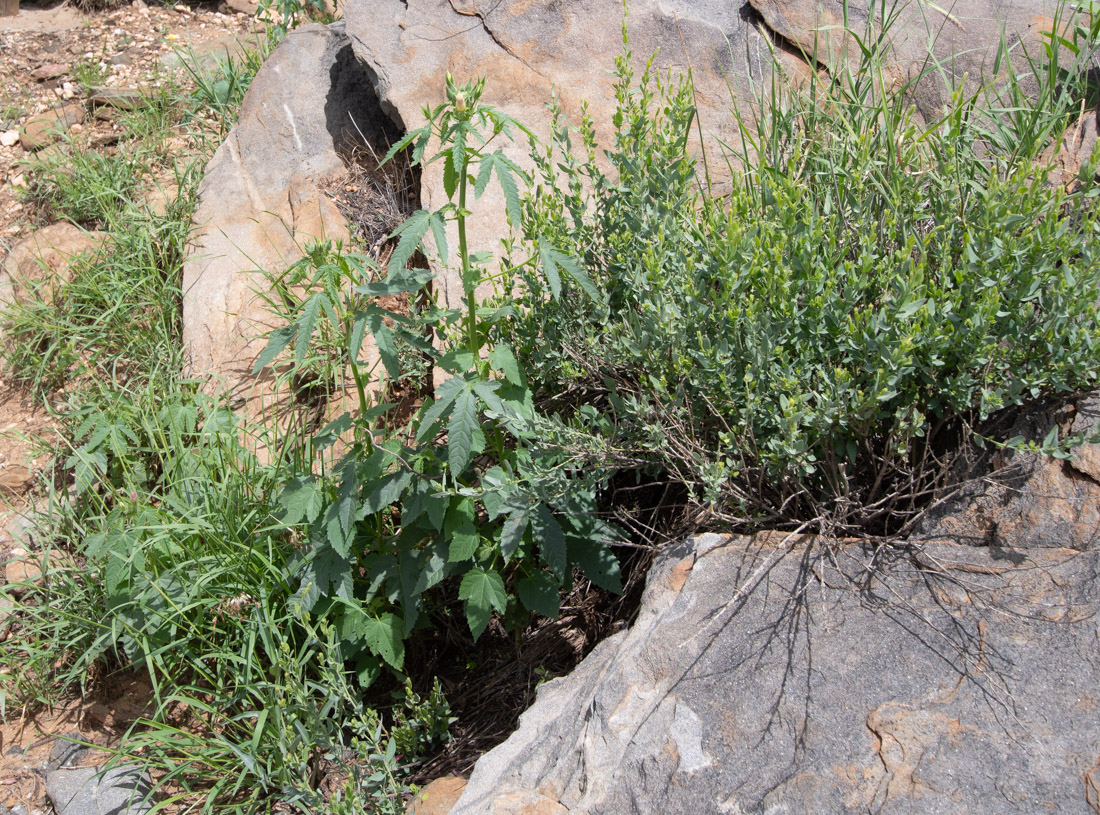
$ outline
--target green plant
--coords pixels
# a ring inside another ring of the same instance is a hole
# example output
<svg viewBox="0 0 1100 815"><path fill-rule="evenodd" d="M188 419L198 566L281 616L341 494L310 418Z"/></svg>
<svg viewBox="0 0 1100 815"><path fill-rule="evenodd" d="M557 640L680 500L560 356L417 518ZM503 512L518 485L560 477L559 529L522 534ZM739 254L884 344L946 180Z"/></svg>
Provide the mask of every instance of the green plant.
<svg viewBox="0 0 1100 815"><path fill-rule="evenodd" d="M315 450L329 446L341 434L349 434L348 448L330 481L307 472L289 481L281 495L282 521L310 540L299 596L305 610L338 617L341 635L359 648L362 679L369 682L384 663L396 671L403 666L404 641L439 601L430 591L450 577L454 579L474 638L485 630L494 612L522 629L532 611L556 616L559 588L568 583L575 565L604 587L618 588L618 566L606 545L616 533L595 515L596 484L587 483L553 447L541 445L531 394L510 347L489 341L496 324L514 313L505 296L494 308L479 307L475 293L482 282L499 277L506 293L518 267L539 267L553 296L560 296L563 272L596 296L580 266L545 240L531 240L532 256L518 265L505 260L500 274L489 274L490 254L470 250L467 239L468 208L495 176L504 193L511 222L520 222L519 168L491 143L520 126L480 102L483 80L459 86L448 76L446 102L424 113L429 122L394 145L385 160L410 147L414 163L443 162L447 204L435 211L419 210L393 233L397 242L383 278L366 257L342 256L339 277L360 276L365 280L353 290L365 303L321 289L313 293L274 334L256 364L257 371L293 344L295 370L304 365L315 332L347 343L346 358L357 386L359 413L341 415L312 441ZM407 433L381 434L374 423L393 406L372 404L364 384L372 374L401 377L396 338L422 350L448 377L412 418ZM464 293L463 310L425 309L423 324L373 302L373 298L403 294L417 296L432 276L428 270L405 268L430 233L441 264L448 260L447 222L454 222L458 240L457 263ZM366 334L373 336L383 371L357 370ZM434 136L441 146L437 155L425 160L425 149Z"/></svg>
<svg viewBox="0 0 1100 815"><path fill-rule="evenodd" d="M72 67L73 78L86 89L103 85L108 77L108 70L106 62L106 53L105 51L98 57L89 57L75 63Z"/></svg>
<svg viewBox="0 0 1100 815"><path fill-rule="evenodd" d="M191 118L201 118L212 120L217 130L220 142L234 125L243 98L252 80L277 41L269 38L256 50L246 50L239 56L226 53L225 58L217 60L212 68L207 68L189 49L181 51L181 64L194 86L186 101L191 111L185 121Z"/></svg>
<svg viewBox="0 0 1100 815"><path fill-rule="evenodd" d="M695 516L751 528L763 524L897 535L912 527L930 498L949 485L951 457L999 411L1041 395L1090 387L1099 376L1095 303L1100 277L1093 163L1086 164L1075 193L1047 184L1049 167L1039 156L1060 135L1080 97L1058 69L1038 73L1042 84L1034 99L1023 96L1016 78L956 90L940 120L922 124L914 114L904 87L892 90L881 69L888 24L878 35L849 32L857 60L784 95L772 82L754 120L742 112L743 151L730 166L734 188L723 198L698 190L688 149L692 114L690 87L666 83L649 67L635 89L628 59L619 60L617 136L608 156L612 173L602 170L591 121L581 122L579 156L560 113L554 121L556 151L537 153L541 182L526 210L525 230L545 234L583 261L607 299L562 303L532 294L509 326L517 353L539 392L573 417L578 438L564 441L593 467L648 469L658 478L684 484ZM1011 70L1003 53L997 69Z"/></svg>
<svg viewBox="0 0 1100 815"><path fill-rule="evenodd" d="M29 163L31 182L23 198L37 209L42 220L51 221L64 218L89 228L101 228L117 220L134 198L143 176L148 154L141 149L121 151L113 155L104 155L94 151L71 145L71 155L59 153L44 159L39 158Z"/></svg>

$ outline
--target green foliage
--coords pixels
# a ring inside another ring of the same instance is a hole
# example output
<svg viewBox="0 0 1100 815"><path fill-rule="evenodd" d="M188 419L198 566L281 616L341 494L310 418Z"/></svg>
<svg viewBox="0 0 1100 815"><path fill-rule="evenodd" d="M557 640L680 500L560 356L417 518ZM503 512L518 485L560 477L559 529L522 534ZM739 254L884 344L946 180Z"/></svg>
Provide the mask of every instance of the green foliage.
<svg viewBox="0 0 1100 815"><path fill-rule="evenodd" d="M43 394L87 375L96 375L100 382L141 380L161 375L178 365L181 326L179 285L197 172L184 172L177 178L179 196L162 217L131 204L110 218L104 245L90 260L74 265L72 281L56 287L48 286L28 293L5 311L2 320L6 342L1 352L10 377Z"/></svg>
<svg viewBox="0 0 1100 815"><path fill-rule="evenodd" d="M366 257L335 253L327 246L316 247L289 277L306 292L294 301L272 298L290 324L274 332L256 369L287 355L295 374L317 367L316 358L351 368L359 392L359 413L340 416L312 440L314 450L323 449L343 433L349 448L328 479L303 472L287 482L279 499L284 523L310 541L298 598L304 610L335 615L347 647L358 646L361 678L368 682L384 665L398 671L403 665L403 643L439 601L436 587L453 579L474 639L483 633L495 613L523 628L531 611L557 612L557 591L571 580L570 566L582 568L603 586L618 588L617 563L604 552L615 531L595 517L596 490L550 445L541 444L538 426L546 421L532 409L532 396L510 347L488 340L498 322L512 312L506 297L491 310L480 309L474 291L489 279L490 254L468 249L466 227L470 199L481 196L494 176L501 185L512 218L520 220L518 190L525 174L491 143L521 128L516 122L479 103L484 81L459 86L447 77L447 101L424 114L429 122L394 145L385 160L410 147L416 163L442 161L449 202L436 211L417 211L391 235L397 243L384 274ZM401 377L397 338L428 357L449 376L412 416L407 429L388 435L374 426L391 406L371 404L363 384L369 378ZM424 298L431 272L406 268L431 234L442 263L448 251L446 224L456 227L465 308L454 312L431 306L415 316L384 308L373 299L388 294ZM533 280L542 269L553 297L561 293L561 274L587 282L581 266L547 241L535 238L529 259L517 265L504 261L504 290L518 266ZM373 339L381 360L372 368L361 359L367 332ZM438 140L440 151L429 159L423 154L432 136Z"/></svg>
<svg viewBox="0 0 1100 815"><path fill-rule="evenodd" d="M946 475L945 457L967 430L1003 408L1046 394L1090 387L1097 381L1097 221L1093 163L1083 167L1074 193L1052 184L1040 152L1060 136L1077 101L1072 87L1044 85L1033 103L1012 91L1017 82L956 92L940 120L921 124L900 89L889 92L875 55L882 49L855 34L864 61L831 78L815 75L803 91L762 101L765 113L753 123L742 120L745 150L732 170L734 187L721 198L698 188L688 150L693 113L689 86L664 84L650 68L635 89L627 58L619 62L617 133L607 174L598 163L592 122L581 122L579 157L559 110L555 112L555 147L537 154L541 182L527 206L525 230L546 235L585 264L606 299L547 299L533 286L513 325L513 344L540 392L589 395L606 414L579 405L575 418L589 436L573 443L596 466L636 465L639 458L686 486L694 502L727 521L743 524L804 524L877 532L902 532Z"/></svg>

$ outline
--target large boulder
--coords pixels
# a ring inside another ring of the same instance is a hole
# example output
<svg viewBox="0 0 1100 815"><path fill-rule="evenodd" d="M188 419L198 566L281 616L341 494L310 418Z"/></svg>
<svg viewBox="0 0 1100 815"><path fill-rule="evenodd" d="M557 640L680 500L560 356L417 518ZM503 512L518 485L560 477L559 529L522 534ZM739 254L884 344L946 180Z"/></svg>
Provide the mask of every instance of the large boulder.
<svg viewBox="0 0 1100 815"><path fill-rule="evenodd" d="M342 156L365 135L382 133L389 126L362 68L356 62L341 22L330 26L308 25L292 33L273 53L255 77L241 107L238 124L212 158L200 187L194 236L184 271L184 343L194 375L212 375L217 385L235 399L263 402L269 395L263 381L258 386L252 375L253 365L275 323L257 292L269 287L263 273L277 275L301 257L307 244L318 239L348 240L347 222L322 188L346 171Z"/></svg>
<svg viewBox="0 0 1100 815"><path fill-rule="evenodd" d="M930 2L882 3L875 0L748 0L774 34L832 70L843 64L859 63L860 48L847 31L857 35L870 45L885 27L886 50L884 72L888 80L897 84L917 81L910 94L920 114L931 120L939 116L953 89L963 78L995 80L994 68L1002 72L1006 63L996 66L996 57L1003 42L1006 58L1025 79L1032 71L1028 58L1041 62L1050 40L1043 35L1054 31L1056 11L1066 6L1056 0L972 0L935 4Z"/></svg>
<svg viewBox="0 0 1100 815"><path fill-rule="evenodd" d="M569 676L544 685L512 738L480 759L453 815L518 815L522 813L796 813L1092 813L1100 772L1100 660L1096 623L1100 602L1100 553L1061 548L1015 549L933 541L902 549L773 533L749 537L704 535L663 551L649 576L640 616L634 626L604 642Z"/></svg>
<svg viewBox="0 0 1100 815"><path fill-rule="evenodd" d="M573 123L579 122L582 102L587 102L602 145L610 147L615 100L612 71L622 50L623 4L617 0L594 0L573 3L484 0L350 0L345 7L347 29L357 56L365 66L384 110L406 131L423 125L422 109L444 101L444 76L449 70L459 83L481 75L488 78L483 101L509 113L545 141L549 138L547 104L556 93ZM636 69L655 51L659 70L673 69L675 76L693 69L697 106L714 172L724 166L717 140L737 146L741 134L729 113L732 103L752 98L752 85L771 75L772 47L768 38L736 4L707 0L703 2L640 0L630 3L628 25ZM493 187L475 206L468 228L472 250L493 250L508 233L503 197ZM425 168L421 178L421 203L434 210L446 202L440 161ZM437 271L437 292L448 307L459 307L462 290L460 275L455 269ZM527 141L501 146L520 166L530 166ZM780 52L780 58L794 73L809 71L801 60ZM450 235L449 245L457 246L457 236Z"/></svg>

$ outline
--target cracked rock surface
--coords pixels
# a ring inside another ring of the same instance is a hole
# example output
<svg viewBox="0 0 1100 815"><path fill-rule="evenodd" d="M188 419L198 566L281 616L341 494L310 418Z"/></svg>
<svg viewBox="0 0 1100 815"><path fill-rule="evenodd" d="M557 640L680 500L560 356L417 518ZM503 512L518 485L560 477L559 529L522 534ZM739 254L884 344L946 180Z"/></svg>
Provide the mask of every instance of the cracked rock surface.
<svg viewBox="0 0 1100 815"><path fill-rule="evenodd" d="M1100 654L1096 619L1100 597L1100 553L1061 548L1015 549L933 541L890 554L860 541L827 546L817 539L772 533L749 537L700 536L663 552L649 577L642 609L635 626L600 645L570 676L547 683L511 738L481 759L452 815L515 815L535 811L601 814L640 812L679 814L792 812L839 813L1093 813L1086 783L1100 763Z"/></svg>

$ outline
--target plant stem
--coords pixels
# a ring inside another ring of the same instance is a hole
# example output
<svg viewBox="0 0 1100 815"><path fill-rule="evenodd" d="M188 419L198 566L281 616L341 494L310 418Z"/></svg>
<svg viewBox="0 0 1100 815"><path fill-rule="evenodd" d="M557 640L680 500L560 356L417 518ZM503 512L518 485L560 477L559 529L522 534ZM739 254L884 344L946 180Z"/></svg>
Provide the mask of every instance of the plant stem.
<svg viewBox="0 0 1100 815"><path fill-rule="evenodd" d="M476 305L475 287L470 285L471 269L467 243L466 218L467 176L466 167L463 167L459 184L459 200L457 217L459 240L459 251L462 267L462 281L467 310L467 337L468 349L473 355L476 366L480 349L477 338L476 319Z"/></svg>

